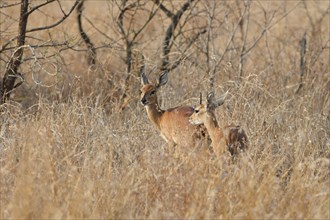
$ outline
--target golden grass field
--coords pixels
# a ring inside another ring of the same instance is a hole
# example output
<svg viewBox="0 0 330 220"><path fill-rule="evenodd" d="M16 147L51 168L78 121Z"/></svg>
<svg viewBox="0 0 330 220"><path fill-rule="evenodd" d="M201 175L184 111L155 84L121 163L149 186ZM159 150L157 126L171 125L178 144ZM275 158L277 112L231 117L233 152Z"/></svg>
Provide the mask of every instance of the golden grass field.
<svg viewBox="0 0 330 220"><path fill-rule="evenodd" d="M139 100L140 80L133 75L130 79L130 96L125 102L125 108L121 110L119 97L127 75L123 58L125 53L114 19L117 12L111 1L88 0L86 4L84 14L95 26L116 41L112 46L98 49L98 62L95 69L88 68L84 51L66 50L53 57L37 61L29 60L22 64L20 68L25 80L22 86L15 90L0 117L0 219L11 219L186 219L330 219L330 42L329 1L306 1L306 8L302 1L252 1L250 12L250 28L246 31L248 46L258 37L263 23L275 12L273 24L252 50L246 55L243 75L239 85L237 80L239 60L239 53L234 49L226 52L222 62L216 70L214 91L218 96L229 89L229 95L225 104L216 111L219 124L233 123L242 125L249 138L249 150L233 162L224 163L213 156L205 144L197 144L189 149L182 149L175 155L169 153L166 144L150 122ZM169 74L169 81L160 91L163 109L183 104L198 105L199 92L208 93L208 67L214 68L212 61L208 66L203 51L206 42L204 34L187 52L188 56L178 67ZM146 58L147 75L153 82L158 78L157 68L160 62L162 38L169 22L161 10L138 40L137 49L143 52ZM212 55L217 59L223 54L232 30L237 20L238 9L242 2L228 1L219 1L215 13L217 18L212 29L211 42ZM77 42L77 48L85 49L79 36L74 13L64 23L49 31L30 33L36 39L27 38L27 44L41 43L35 39ZM18 19L19 6L1 9L1 45L17 33L17 22L7 18L4 13ZM50 24L61 16L55 4L31 15L27 28ZM298 94L293 93L298 85L299 55L299 42L305 31L307 35L306 69L303 79L303 86ZM84 28L97 46L112 43L87 22ZM58 52L58 48L25 48L23 57L42 56ZM206 25L203 11L195 20L189 21L186 28ZM229 47L236 48L242 44L239 30ZM144 15L142 11L135 25L143 24ZM64 9L71 7L73 1L63 1ZM201 1L197 7L203 9L210 1ZM174 5L168 4L170 10L184 1L173 1ZM180 51L180 38L173 51ZM6 64L1 60L1 78ZM8 54L2 53L2 59L8 58Z"/></svg>

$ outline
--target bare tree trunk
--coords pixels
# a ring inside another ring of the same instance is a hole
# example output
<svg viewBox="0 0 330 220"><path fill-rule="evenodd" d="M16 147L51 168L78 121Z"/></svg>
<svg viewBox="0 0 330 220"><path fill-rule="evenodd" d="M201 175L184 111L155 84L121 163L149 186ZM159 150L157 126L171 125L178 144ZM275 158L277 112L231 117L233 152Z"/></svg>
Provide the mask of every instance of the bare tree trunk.
<svg viewBox="0 0 330 220"><path fill-rule="evenodd" d="M300 62L298 75L299 81L299 85L295 92L297 94L299 92L303 85L302 78L304 73L305 67L305 57L307 41L306 38L306 32L305 32L302 38L299 42L300 46Z"/></svg>
<svg viewBox="0 0 330 220"><path fill-rule="evenodd" d="M169 71L169 54L171 49L170 47L170 43L173 36L174 31L176 28L182 16L186 10L187 10L194 0L187 0L187 2L179 9L175 15L170 18L172 18L172 22L171 23L167 29L165 37L163 44L163 56L161 70L163 72L167 71L168 73Z"/></svg>
<svg viewBox="0 0 330 220"><path fill-rule="evenodd" d="M21 77L20 73L18 73L18 69L21 63L22 58L23 54L23 47L22 47L25 43L25 39L27 23L28 19L28 10L29 0L21 0L20 20L19 21L19 35L17 39L17 44L16 49L13 54L7 65L3 79L2 90L0 93L1 96L0 105L4 104L9 98L10 96L11 91L13 90L15 86L15 82L16 78Z"/></svg>
<svg viewBox="0 0 330 220"><path fill-rule="evenodd" d="M84 4L85 0L80 0L79 4L78 4L76 9L77 11L77 17L79 32L81 36L81 37L87 46L88 50L88 64L91 66L96 64L96 50L93 43L92 43L90 39L86 33L83 29L81 19L82 13L84 8Z"/></svg>

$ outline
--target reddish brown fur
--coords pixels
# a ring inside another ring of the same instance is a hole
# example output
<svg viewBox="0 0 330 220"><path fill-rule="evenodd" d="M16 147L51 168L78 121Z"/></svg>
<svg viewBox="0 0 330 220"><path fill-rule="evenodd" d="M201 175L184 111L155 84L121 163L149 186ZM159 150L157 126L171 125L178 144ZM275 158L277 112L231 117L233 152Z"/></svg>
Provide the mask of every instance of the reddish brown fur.
<svg viewBox="0 0 330 220"><path fill-rule="evenodd" d="M212 142L212 146L215 153L219 156L223 155L227 148L233 157L238 154L242 150L247 150L247 137L244 131L240 126L234 125L229 125L222 128L218 125L215 115L214 111L217 106L213 104L216 103L208 103L208 106L216 106L216 107L212 108L208 108L202 104L197 108L196 108L194 112L190 117L189 121L192 123L197 125L204 124L211 138Z"/></svg>
<svg viewBox="0 0 330 220"><path fill-rule="evenodd" d="M158 89L158 87L148 83L142 86L141 91L141 102L145 105L148 116L150 120L155 126L158 130L165 141L171 145L189 146L192 147L197 142L195 141L205 135L205 127L204 129L199 126L195 126L188 122L189 118L193 113L194 109L189 106L181 106L173 108L166 110L162 110L159 106L156 93Z"/></svg>
<svg viewBox="0 0 330 220"><path fill-rule="evenodd" d="M248 140L244 130L238 125L230 125L226 126L222 129L224 130L226 135L225 134L226 143L231 154L232 155L236 155L241 151L243 151L247 149L248 148L247 143Z"/></svg>

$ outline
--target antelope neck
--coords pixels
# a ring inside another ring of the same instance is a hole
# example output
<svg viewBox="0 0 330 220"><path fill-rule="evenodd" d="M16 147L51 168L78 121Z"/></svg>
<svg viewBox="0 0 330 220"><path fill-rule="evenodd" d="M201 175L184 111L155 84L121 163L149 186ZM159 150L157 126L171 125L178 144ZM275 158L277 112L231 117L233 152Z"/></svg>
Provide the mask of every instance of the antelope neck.
<svg viewBox="0 0 330 220"><path fill-rule="evenodd" d="M204 124L207 129L208 132L212 140L212 142L218 142L222 137L223 139L223 134L222 130L219 126L215 118L215 116L213 112L208 112L207 116L207 120Z"/></svg>
<svg viewBox="0 0 330 220"><path fill-rule="evenodd" d="M152 103L146 106L147 113L149 118L155 125L158 129L159 131L160 129L160 119L164 112L159 106L157 102L156 103Z"/></svg>

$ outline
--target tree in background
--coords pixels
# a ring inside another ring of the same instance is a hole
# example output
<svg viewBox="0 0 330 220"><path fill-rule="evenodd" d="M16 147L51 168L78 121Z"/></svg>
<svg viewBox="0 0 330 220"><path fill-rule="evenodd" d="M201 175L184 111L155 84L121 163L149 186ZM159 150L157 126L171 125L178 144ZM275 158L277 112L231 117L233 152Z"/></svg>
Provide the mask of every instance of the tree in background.
<svg viewBox="0 0 330 220"><path fill-rule="evenodd" d="M26 44L26 37L34 38L28 34L39 31L45 31L49 29L53 28L61 24L64 20L68 18L80 0L76 0L71 8L67 14L63 9L62 10L61 1L49 0L35 6L30 4L29 0L21 0L21 3L12 3L8 5L4 3L0 7L1 8L6 8L15 6L20 5L20 14L18 24L18 34L7 41L3 43L1 48L0 53L9 52L10 56L9 59L1 57L1 60L7 63L0 90L0 105L4 104L9 98L12 91L16 88L23 83L24 79L22 74L18 70L20 66L23 62L23 54L24 48L29 48L32 50L39 47L48 47L65 46L68 44L65 42L59 45L54 43L46 44L42 42L38 45L30 45ZM27 29L27 25L29 17L35 12L41 10L41 8L52 3L57 3L63 13L63 17L61 19L50 25L38 27ZM6 15L5 19L12 19L10 15ZM16 44L14 47L12 44L16 39ZM15 83L17 79L21 80L16 84ZM38 60L38 57L34 57L34 59Z"/></svg>

